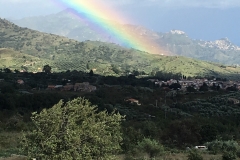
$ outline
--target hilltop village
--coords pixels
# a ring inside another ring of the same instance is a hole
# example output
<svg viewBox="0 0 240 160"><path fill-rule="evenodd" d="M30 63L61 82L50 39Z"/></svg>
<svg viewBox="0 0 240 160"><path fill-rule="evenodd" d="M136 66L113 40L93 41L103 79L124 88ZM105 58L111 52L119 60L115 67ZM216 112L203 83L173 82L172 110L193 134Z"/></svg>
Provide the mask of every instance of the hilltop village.
<svg viewBox="0 0 240 160"><path fill-rule="evenodd" d="M28 95L43 93L43 94L54 93L62 95L86 96L90 96L90 100L95 94L100 94L104 95L104 93L110 94L113 92L123 91L126 87L131 90L138 90L147 91L140 96L138 94L123 93L123 95L117 94L117 96L110 95L109 98L117 99L122 103L126 102L140 106L149 106L149 104L160 108L166 105L175 105L176 101L185 101L182 95L195 94L195 98L199 98L202 93L207 96L215 94L219 94L231 92L236 92L240 90L240 81L236 81L212 77L210 78L190 78L186 79L184 76L177 79L164 80L159 77L149 77L139 78L131 73L127 76L118 77L108 76L107 77L94 74L91 72L87 73L76 71L70 71L59 73L54 73L38 72L34 73L30 72L21 72L1 70L4 72L0 72L0 93L5 94L5 93L24 94ZM239 99L231 97L226 100L235 104L239 104ZM173 77L177 77L174 74Z"/></svg>
<svg viewBox="0 0 240 160"><path fill-rule="evenodd" d="M63 92L61 91L78 92L93 92L97 90L97 86L113 87L119 85L130 85L127 83L125 84L120 81L118 85L114 80L112 82L108 80L104 82L99 81L104 78L99 75L91 75L88 73L80 72L76 71L63 73L53 73L48 74L44 72L9 72L2 71L0 74L0 83L11 83L17 85L21 91L23 90L27 91L25 93L33 91L41 90L50 91L56 91ZM157 77L151 78L152 77L146 78L139 78L138 80L142 81L142 83L148 83L150 89L161 88L168 91L175 90L186 92L206 91L221 90L236 91L240 90L240 81L236 81L232 80L222 79L211 77L211 79L203 78L190 78L186 79L182 78L177 79L161 80L162 79ZM137 76L130 74L126 78L133 80ZM106 79L117 79L118 78L110 77Z"/></svg>

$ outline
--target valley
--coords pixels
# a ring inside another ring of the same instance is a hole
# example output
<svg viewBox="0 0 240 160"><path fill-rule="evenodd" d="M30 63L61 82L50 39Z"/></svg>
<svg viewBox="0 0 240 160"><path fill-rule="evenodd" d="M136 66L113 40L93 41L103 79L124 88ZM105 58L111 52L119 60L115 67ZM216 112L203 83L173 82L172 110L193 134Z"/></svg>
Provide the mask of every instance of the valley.
<svg viewBox="0 0 240 160"><path fill-rule="evenodd" d="M126 24L114 24L123 32L127 30L132 32L140 42L151 41L158 45L161 49L161 54L153 54L118 43L110 37L103 37L92 30L87 23L87 19L81 21L65 11L56 14L38 17L26 18L12 22L0 18L0 158L22 160L35 157L42 159L96 159L114 159L127 160L154 159L211 160L216 159L231 160L240 158L240 136L239 132L240 104L240 73L239 60L240 48L232 43L226 38L214 41L194 40L188 37L185 32L178 30L172 30L166 33L158 33L141 26Z"/></svg>

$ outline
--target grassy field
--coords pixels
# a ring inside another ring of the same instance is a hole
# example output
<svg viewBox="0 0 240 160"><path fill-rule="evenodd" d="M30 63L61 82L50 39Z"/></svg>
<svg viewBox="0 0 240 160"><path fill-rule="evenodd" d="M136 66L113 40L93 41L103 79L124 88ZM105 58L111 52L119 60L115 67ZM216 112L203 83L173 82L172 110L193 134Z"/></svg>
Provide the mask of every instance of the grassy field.
<svg viewBox="0 0 240 160"><path fill-rule="evenodd" d="M162 156L157 157L153 160L186 160L188 159L187 154L188 153L184 153L170 154L167 153ZM220 160L222 159L221 155L216 155L206 154L202 154L203 160ZM146 156L144 156L144 157L136 159L137 160L148 160L149 158L149 160L151 159ZM123 156L125 155L121 156L120 155L119 160L125 160L125 156Z"/></svg>
<svg viewBox="0 0 240 160"><path fill-rule="evenodd" d="M19 148L18 150L21 134L22 133L16 132L7 132L3 131L5 132L0 132L0 157L8 157L12 155L13 154L18 154L19 152Z"/></svg>
<svg viewBox="0 0 240 160"><path fill-rule="evenodd" d="M167 154L165 155L160 157L156 157L155 160L187 160L187 154ZM220 160L222 159L221 155L215 155L203 154L203 160ZM10 157L4 158L0 158L0 160L27 160L27 158L25 156L13 155ZM125 160L125 156L123 155L116 157L116 160ZM142 159L146 160L150 159L146 157L143 157L135 160L144 160Z"/></svg>
<svg viewBox="0 0 240 160"><path fill-rule="evenodd" d="M0 160L26 160L28 159L24 156L19 155L18 148L20 140L21 134L22 133L16 132L1 132L0 135ZM183 153L171 153L165 152L164 155L158 157L157 156L155 160L187 160L187 151L181 152ZM221 160L221 155L215 155L209 154L206 152L207 153L202 153L203 159L206 160ZM124 155L120 155L116 157L116 160L125 160L126 158L126 156ZM145 159L147 160L148 157L147 156L143 156L140 158L136 158L136 160Z"/></svg>

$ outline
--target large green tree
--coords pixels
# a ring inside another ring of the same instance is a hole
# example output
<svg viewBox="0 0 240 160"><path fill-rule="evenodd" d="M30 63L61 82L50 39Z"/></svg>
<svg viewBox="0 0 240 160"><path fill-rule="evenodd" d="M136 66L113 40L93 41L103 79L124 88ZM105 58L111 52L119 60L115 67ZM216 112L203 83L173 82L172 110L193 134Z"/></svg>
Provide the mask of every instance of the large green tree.
<svg viewBox="0 0 240 160"><path fill-rule="evenodd" d="M51 73L51 68L52 70L51 66L47 65L44 65L44 66L42 71L46 73Z"/></svg>
<svg viewBox="0 0 240 160"><path fill-rule="evenodd" d="M96 160L105 159L112 159L114 154L117 154L121 150L122 134L120 131L122 121L124 117L117 113L112 113L110 114L105 111L101 112L98 112L96 106L91 105L89 101L83 98L78 98L66 103L60 102L49 109L45 109L39 113L33 113L31 118L35 127L31 132L27 133L23 136L22 146L29 158L45 159L58 160L62 159L73 160L92 159Z"/></svg>

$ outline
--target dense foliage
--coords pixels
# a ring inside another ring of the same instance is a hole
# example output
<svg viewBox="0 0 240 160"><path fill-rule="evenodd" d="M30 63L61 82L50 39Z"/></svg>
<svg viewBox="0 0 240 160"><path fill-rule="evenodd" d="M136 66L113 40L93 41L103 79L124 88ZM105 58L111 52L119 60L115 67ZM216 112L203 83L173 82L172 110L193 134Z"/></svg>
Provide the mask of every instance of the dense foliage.
<svg viewBox="0 0 240 160"><path fill-rule="evenodd" d="M82 98L78 98L64 104L62 101L55 105L51 108L42 110L39 114L35 112L31 118L33 122L33 130L25 134L22 141L23 145L23 149L29 158L46 159L50 159L54 160L61 159L77 160L92 159L111 159L112 156L117 154L121 149L120 145L122 140L122 135L120 131L120 127L123 117L119 114L103 112L97 112L96 106L92 106L88 101Z"/></svg>
<svg viewBox="0 0 240 160"><path fill-rule="evenodd" d="M190 151L187 157L189 158L186 160L203 160L203 158L199 152L195 150L191 151Z"/></svg>
<svg viewBox="0 0 240 160"><path fill-rule="evenodd" d="M143 78L136 78L134 75L117 77L109 76L103 76L75 71L69 71L61 73L10 73L0 72L0 77L4 79L0 84L0 118L1 132L19 131L22 130L27 131L32 130L34 126L30 118L32 112L36 112L40 113L45 107L47 110L62 99L63 104L78 97L84 97L97 107L99 111L107 111L109 113L116 111L126 116L126 120L121 124L122 139L121 148L126 155L134 148L133 152L141 149L141 153L148 154L150 157L151 152L144 151L144 145L149 146L148 148L157 149L163 145L166 150L170 149L183 149L197 145L201 145L221 138L222 141L234 140L236 142L240 140L239 127L239 104L232 103L228 98L239 99L240 93L235 91L221 90L214 90L208 86L208 91L202 92L203 91L185 92L173 89L175 85L160 86L148 81L149 77ZM95 92L82 92L55 90L47 90L48 84L58 84L67 85L69 79L72 84L84 82L88 82L98 88ZM21 77L26 83L18 85L17 81ZM138 104L127 101L130 98L138 100ZM144 139L148 139L152 143L148 143ZM233 155L239 155L238 151ZM175 88L180 88L177 84ZM209 152L214 154L214 151ZM170 87L173 87L171 91Z"/></svg>

